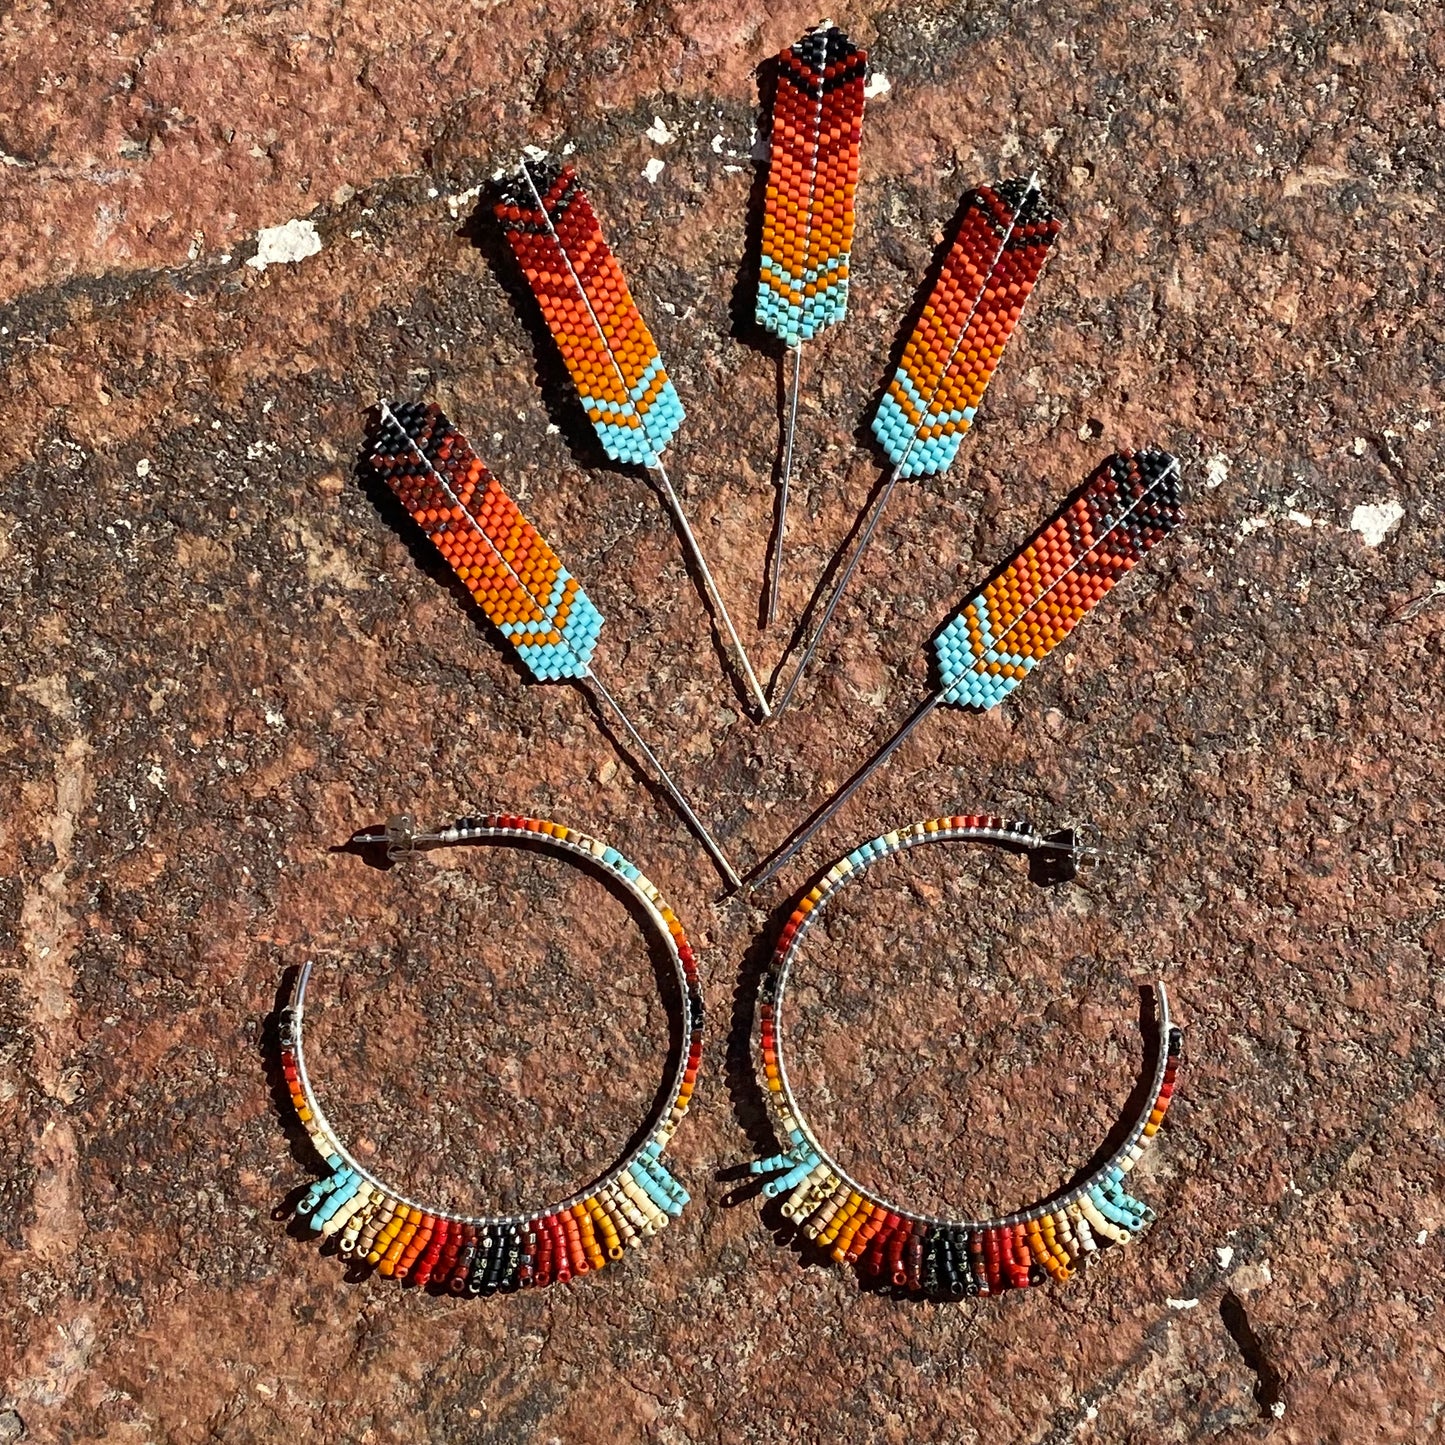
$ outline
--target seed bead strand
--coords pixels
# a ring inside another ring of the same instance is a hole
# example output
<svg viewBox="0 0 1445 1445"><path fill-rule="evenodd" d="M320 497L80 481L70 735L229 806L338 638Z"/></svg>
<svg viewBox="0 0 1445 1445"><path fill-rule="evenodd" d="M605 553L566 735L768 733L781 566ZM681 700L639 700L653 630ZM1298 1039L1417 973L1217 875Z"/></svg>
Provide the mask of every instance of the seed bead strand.
<svg viewBox="0 0 1445 1445"><path fill-rule="evenodd" d="M862 1276L907 1292L946 1300L989 1296L1046 1282L1065 1283L1109 1244L1127 1244L1154 1220L1154 1213L1122 1187L1162 1123L1174 1092L1183 1034L1172 1022L1164 984L1155 983L1161 1046L1144 1108L1117 1150L1080 1182L1014 1214L986 1220L952 1220L900 1207L856 1182L816 1139L791 1088L783 1058L782 1006L790 969L803 939L833 895L878 859L929 842L997 843L1030 852L1082 851L1041 833L1030 823L976 815L937 818L884 834L840 858L799 901L780 932L760 993L756 1052L761 1080L781 1151L750 1166L753 1175L766 1176L764 1196L783 1199L781 1214L837 1264L854 1266Z"/></svg>
<svg viewBox="0 0 1445 1445"><path fill-rule="evenodd" d="M349 1151L327 1121L308 1076L302 1038L305 996L313 965L305 962L280 1023L281 1067L294 1112L326 1169L322 1177L311 1185L295 1211L323 1241L335 1237L342 1257L362 1263L399 1282L469 1297L569 1281L622 1261L628 1251L666 1227L690 1203L688 1193L662 1162L664 1151L691 1104L700 1064L705 1017L696 960L682 924L656 888L632 863L602 842L552 821L501 813L462 821L417 841L447 845L524 839L603 869L635 898L670 954L683 1002L681 1055L655 1126L628 1155L584 1191L531 1214L490 1216L431 1209L375 1177Z"/></svg>

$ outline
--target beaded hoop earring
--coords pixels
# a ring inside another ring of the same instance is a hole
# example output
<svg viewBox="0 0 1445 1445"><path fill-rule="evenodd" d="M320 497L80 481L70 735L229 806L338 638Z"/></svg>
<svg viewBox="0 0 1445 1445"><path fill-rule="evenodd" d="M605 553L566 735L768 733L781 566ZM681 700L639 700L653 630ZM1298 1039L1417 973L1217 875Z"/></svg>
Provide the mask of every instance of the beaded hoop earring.
<svg viewBox="0 0 1445 1445"><path fill-rule="evenodd" d="M467 1215L429 1206L382 1181L356 1159L327 1120L309 1079L303 1043L305 997L312 963L301 966L290 1004L282 1010L280 1028L282 1066L293 1106L327 1171L301 1200L296 1210L324 1240L338 1235L341 1256L373 1265L379 1273L422 1287L433 1282L456 1295L475 1295L568 1281L622 1259L627 1249L654 1235L683 1210L690 1198L660 1159L691 1101L701 1054L704 1011L694 956L682 926L653 884L619 853L594 838L552 822L513 814L461 820L437 833L416 834L409 818L392 818L383 835L357 835L354 844L386 843L389 858L397 858L424 846L523 839L602 869L636 900L668 951L683 1001L678 1065L652 1127L629 1153L586 1189L532 1212L501 1215Z"/></svg>
<svg viewBox="0 0 1445 1445"><path fill-rule="evenodd" d="M899 1289L944 1298L994 1294L1051 1279L1065 1281L1104 1245L1127 1242L1154 1220L1153 1212L1123 1189L1123 1181L1159 1128L1174 1090L1183 1034L1171 1021L1164 984L1154 984L1161 1042L1145 1104L1118 1148L1083 1179L1018 1212L986 1220L955 1220L907 1209L856 1182L818 1142L794 1094L783 1058L782 1006L790 969L801 943L833 894L879 858L922 844L949 841L989 842L1019 848L1058 866L1066 879L1094 850L1080 847L1072 831L1043 836L1029 823L973 816L932 819L873 839L840 859L800 901L782 931L761 986L758 1054L770 1111L784 1152L750 1165L753 1175L774 1175L762 1188L768 1198L788 1195L781 1212L838 1263L856 1265L865 1276L888 1279Z"/></svg>

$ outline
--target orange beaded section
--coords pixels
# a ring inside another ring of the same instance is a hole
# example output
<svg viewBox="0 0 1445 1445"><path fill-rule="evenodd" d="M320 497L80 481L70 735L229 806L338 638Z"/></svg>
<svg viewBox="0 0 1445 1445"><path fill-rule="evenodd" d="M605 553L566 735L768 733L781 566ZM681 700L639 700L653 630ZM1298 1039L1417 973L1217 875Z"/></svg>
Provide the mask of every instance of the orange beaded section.
<svg viewBox="0 0 1445 1445"><path fill-rule="evenodd" d="M540 681L584 676L604 620L547 543L436 405L393 403L385 408L380 434L371 456L371 465L454 570L474 598Z"/></svg>
<svg viewBox="0 0 1445 1445"><path fill-rule="evenodd" d="M954 242L905 347L901 361L874 418L873 431L902 476L926 475L945 470L952 462L1060 228L1035 184L1012 180L996 188L982 187L968 197Z"/></svg>
<svg viewBox="0 0 1445 1445"><path fill-rule="evenodd" d="M683 1002L683 1056L671 1074L670 1103L641 1142L591 1188L539 1215L483 1218L431 1211L391 1193L339 1142L311 1092L300 1044L309 962L300 968L291 1004L281 1011L281 1067L292 1103L326 1170L295 1208L322 1237L339 1237L341 1254L414 1288L437 1288L453 1295L482 1295L573 1280L609 1266L682 1213L690 1199L664 1162L664 1152L693 1097L701 1061L704 1018L697 963L683 926L652 883L630 861L602 842L558 823L507 813L481 818L467 818L417 841L446 844L530 836L548 838L624 883L670 943Z"/></svg>
<svg viewBox="0 0 1445 1445"><path fill-rule="evenodd" d="M761 262L756 314L758 322L793 347L844 316L846 308L850 253L855 223L855 203L867 57L836 27L818 27L780 54L772 120L769 167L761 241Z"/></svg>
<svg viewBox="0 0 1445 1445"><path fill-rule="evenodd" d="M605 450L615 460L653 466L683 418L683 411L652 336L628 288L620 266L603 235L599 221L573 167L543 162L525 166L523 175L509 183L495 210Z"/></svg>
<svg viewBox="0 0 1445 1445"><path fill-rule="evenodd" d="M994 706L1046 657L1140 560L1179 525L1183 517L1177 459L1162 450L1117 453L1105 459L1054 519L1029 541L941 631L933 644L946 702L983 707Z"/></svg>

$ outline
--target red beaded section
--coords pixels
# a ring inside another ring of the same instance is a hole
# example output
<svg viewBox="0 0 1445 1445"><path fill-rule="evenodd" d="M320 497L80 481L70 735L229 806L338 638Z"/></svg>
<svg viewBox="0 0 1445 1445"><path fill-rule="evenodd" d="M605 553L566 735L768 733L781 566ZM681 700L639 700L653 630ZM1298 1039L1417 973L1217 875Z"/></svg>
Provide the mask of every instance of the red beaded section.
<svg viewBox="0 0 1445 1445"><path fill-rule="evenodd" d="M818 27L778 56L778 82L773 105L769 166L762 231L760 277L756 313L759 323L793 347L844 316L846 308L850 253L855 225L855 203L867 57L837 27Z"/></svg>
<svg viewBox="0 0 1445 1445"><path fill-rule="evenodd" d="M1043 836L1030 823L988 815L950 815L920 822L864 843L839 860L799 900L779 932L757 1004L757 1055L767 1103L783 1152L752 1165L752 1173L776 1176L762 1187L766 1196L784 1198L781 1213L836 1264L851 1266L879 1287L949 1299L992 1295L1052 1281L1067 1283L1087 1256L1112 1243L1122 1243L1151 1223L1154 1213L1124 1189L1124 1181L1160 1127L1174 1093L1182 1036L1170 1023L1163 985L1156 988L1164 1033L1162 1056L1155 1061L1155 1093L1116 1151L1084 1180L1021 1212L988 1221L950 1221L912 1212L883 1200L851 1180L811 1134L789 1086L782 1060L781 1005L789 970L804 935L833 893L879 858L932 841L986 841L1027 850L1060 848L1062 835Z"/></svg>
<svg viewBox="0 0 1445 1445"><path fill-rule="evenodd" d="M513 1216L488 1219L425 1209L391 1192L347 1153L322 1116L309 1088L301 1046L301 1024L309 963L302 967L292 1004L281 1012L281 1067L292 1105L329 1172L296 1207L323 1236L339 1236L340 1253L406 1285L470 1296L569 1282L610 1266L681 1213L689 1198L663 1162L663 1153L694 1095L702 1056L704 1014L695 955L682 925L653 884L620 854L595 839L550 820L505 813L461 820L426 841L446 844L535 835L615 875L646 907L653 924L664 929L673 949L684 1010L684 1055L671 1080L670 1103L639 1146L588 1190L529 1219Z"/></svg>
<svg viewBox="0 0 1445 1445"><path fill-rule="evenodd" d="M967 431L1060 228L1035 184L1012 180L996 188L982 187L968 197L955 238L906 346L899 367L874 418L873 431L902 476L928 475L945 470L952 462L963 434Z"/></svg>

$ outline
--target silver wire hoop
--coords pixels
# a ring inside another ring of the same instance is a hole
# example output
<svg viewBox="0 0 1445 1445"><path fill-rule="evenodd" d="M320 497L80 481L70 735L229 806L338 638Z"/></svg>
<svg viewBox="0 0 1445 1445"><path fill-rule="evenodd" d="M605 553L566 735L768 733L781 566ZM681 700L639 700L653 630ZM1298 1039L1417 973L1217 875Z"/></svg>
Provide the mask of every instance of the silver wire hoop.
<svg viewBox="0 0 1445 1445"><path fill-rule="evenodd" d="M422 1285L434 1279L459 1295L562 1282L623 1258L627 1247L653 1235L682 1212L690 1197L660 1160L691 1101L701 1054L704 1011L694 955L681 924L654 885L620 853L598 840L552 821L512 815L465 818L435 833L417 833L409 816L392 818L382 834L357 834L352 843L385 846L389 859L401 858L429 846L521 840L600 869L629 893L666 949L682 1000L681 1047L654 1124L619 1161L584 1189L532 1212L475 1215L435 1207L391 1186L358 1160L326 1118L308 1072L304 1043L305 1000L314 965L309 959L300 968L290 1003L281 1012L280 1035L283 1068L295 1112L326 1168L296 1209L323 1238L339 1235L342 1255L361 1258L384 1273Z"/></svg>
<svg viewBox="0 0 1445 1445"><path fill-rule="evenodd" d="M1040 1274L1063 1280L1106 1243L1126 1243L1154 1220L1154 1212L1123 1190L1122 1183L1159 1127L1172 1096L1183 1034L1172 1021L1165 984L1153 983L1161 1042L1145 1101L1120 1144L1081 1180L1024 1209L987 1219L955 1219L903 1206L858 1182L819 1141L794 1091L785 1060L784 1002L788 980L800 947L833 896L879 859L928 843L984 841L1068 864L1066 871L1099 852L1080 843L1075 830L1044 836L1031 823L973 816L933 819L874 838L838 860L798 904L782 930L760 988L757 1061L782 1152L751 1164L752 1174L772 1176L762 1188L767 1197L787 1196L781 1212L811 1240L831 1249L834 1262L861 1264L866 1273L879 1274L887 1265L894 1284L919 1292L950 1295L983 1294L1036 1282Z"/></svg>

